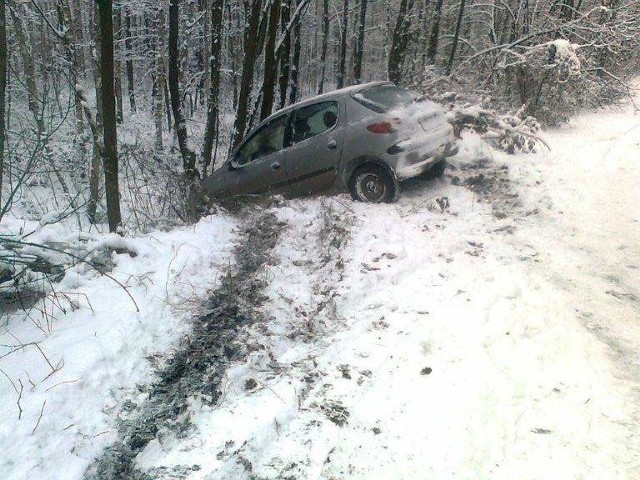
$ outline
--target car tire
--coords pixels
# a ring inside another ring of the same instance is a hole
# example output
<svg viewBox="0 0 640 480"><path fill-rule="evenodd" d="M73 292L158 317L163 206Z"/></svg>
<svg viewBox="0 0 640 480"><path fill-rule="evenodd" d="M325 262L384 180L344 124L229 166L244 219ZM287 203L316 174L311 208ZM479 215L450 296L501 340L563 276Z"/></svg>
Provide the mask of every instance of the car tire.
<svg viewBox="0 0 640 480"><path fill-rule="evenodd" d="M397 200L399 193L399 185L395 177L389 172L380 166L373 164L365 164L355 170L350 179L349 184L349 190L354 200L369 203L391 203Z"/></svg>
<svg viewBox="0 0 640 480"><path fill-rule="evenodd" d="M427 180L431 180L442 177L446 168L447 164L446 159L442 159L431 166L428 170L421 174L421 178Z"/></svg>

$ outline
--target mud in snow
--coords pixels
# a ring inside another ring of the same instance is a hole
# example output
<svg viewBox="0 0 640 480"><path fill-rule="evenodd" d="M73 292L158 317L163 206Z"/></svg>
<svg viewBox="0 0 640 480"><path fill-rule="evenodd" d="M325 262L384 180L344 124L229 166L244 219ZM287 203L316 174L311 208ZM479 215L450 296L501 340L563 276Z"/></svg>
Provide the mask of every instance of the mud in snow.
<svg viewBox="0 0 640 480"><path fill-rule="evenodd" d="M192 429L189 408L190 399L196 398L201 402L212 405L216 403L222 393L222 384L227 366L244 358L248 353L247 345L242 339L247 328L262 319L258 307L265 301L261 291L267 285L267 278L260 274L263 268L273 262L271 252L276 244L284 224L272 212L245 213L241 227L243 234L234 251L236 264L230 268L220 285L212 294L206 307L207 313L194 320L191 333L180 344L157 373L158 380L154 384L138 387L141 401L128 400L122 405L119 420L119 442L107 448L87 471L85 476L86 480L113 480L117 479L142 480L158 478L135 469L134 458L158 435L165 431L169 431L178 438L185 437Z"/></svg>

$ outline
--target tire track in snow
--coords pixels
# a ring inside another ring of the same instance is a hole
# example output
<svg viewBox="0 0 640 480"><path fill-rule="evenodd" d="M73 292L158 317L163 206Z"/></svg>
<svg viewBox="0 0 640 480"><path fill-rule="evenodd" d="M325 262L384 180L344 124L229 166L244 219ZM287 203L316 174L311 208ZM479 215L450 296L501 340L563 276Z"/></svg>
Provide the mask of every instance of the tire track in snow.
<svg viewBox="0 0 640 480"><path fill-rule="evenodd" d="M315 478L313 465L300 445L317 445L316 455L322 456L327 438L336 428L345 413L337 399L333 398L326 384L327 373L318 368L316 360L328 347L334 334L344 328L344 321L336 303L341 294L345 260L342 256L343 247L351 240L352 209L338 201L321 199L317 202L293 201L284 204L276 213L288 223L289 227L275 251L280 263L270 279L268 307L273 316L268 328L255 332L254 339L264 347L264 354L271 359L269 365L254 374L261 378L278 377L279 381L273 388L272 394L282 396L282 401L272 414L256 414L255 426L234 442L238 447L225 454L223 461L202 478L209 480L268 478L272 477L298 479ZM288 385L296 391L293 397L283 395L284 385ZM263 386L269 382L260 380L259 385Z"/></svg>
<svg viewBox="0 0 640 480"><path fill-rule="evenodd" d="M139 395L122 405L118 420L120 441L105 450L86 471L85 480L147 480L159 478L160 471L150 476L135 467L135 457L156 437L168 431L179 437L188 435L192 428L189 406L191 399L197 398L206 403L213 404L222 396L225 373L231 363L240 361L250 353L244 341L248 327L262 318L258 308L265 298L261 291L268 283L261 270L273 262L272 253L284 225L272 212L259 212L246 215L240 227L245 233L234 249L235 264L222 279L221 284L211 295L206 314L195 319L190 334L184 339L157 374L159 378L155 383L142 387ZM184 467L182 473L190 471L190 467Z"/></svg>

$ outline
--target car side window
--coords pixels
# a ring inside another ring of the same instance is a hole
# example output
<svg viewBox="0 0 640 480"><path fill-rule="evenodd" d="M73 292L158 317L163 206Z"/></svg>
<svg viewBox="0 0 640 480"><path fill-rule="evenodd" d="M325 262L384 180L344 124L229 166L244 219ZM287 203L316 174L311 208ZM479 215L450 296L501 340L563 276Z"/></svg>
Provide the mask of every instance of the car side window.
<svg viewBox="0 0 640 480"><path fill-rule="evenodd" d="M237 152L237 162L242 165L269 154L282 150L283 146L287 120L287 114L276 118L261 128L252 135Z"/></svg>
<svg viewBox="0 0 640 480"><path fill-rule="evenodd" d="M337 102L323 102L304 107L295 111L292 122L291 143L294 144L323 133L335 126L337 122L339 109Z"/></svg>

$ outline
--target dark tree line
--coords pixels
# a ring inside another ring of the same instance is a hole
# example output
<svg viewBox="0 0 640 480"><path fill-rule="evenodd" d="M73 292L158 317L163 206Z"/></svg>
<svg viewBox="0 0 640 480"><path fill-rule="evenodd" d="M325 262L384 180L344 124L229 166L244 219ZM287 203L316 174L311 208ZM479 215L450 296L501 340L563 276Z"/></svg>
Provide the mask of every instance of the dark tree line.
<svg viewBox="0 0 640 480"><path fill-rule="evenodd" d="M121 156L133 148L119 149L117 129L126 129L132 121L148 122L153 152L145 169L177 157L185 191L212 170L253 126L276 110L309 95L372 80L388 80L417 88L438 78L449 78L466 91L476 89L493 96L502 106L534 113L557 88L560 54L552 61L538 62L558 39L567 41L580 63L577 71L593 85L613 85L638 64L640 4L632 0L491 0L390 0L382 3L365 0L46 0L35 2L0 0L0 199L9 199L19 167L7 183L8 165L32 168L26 154L16 155L6 125L14 116L24 128L28 117L37 146L54 170L55 181L70 198L86 197L87 215L93 223L104 192L110 229L115 230L121 222L119 186ZM61 159L50 144L57 131L56 119L73 119L74 157ZM69 115L64 115L64 98L68 98ZM570 79L577 76L575 69L568 69Z"/></svg>

